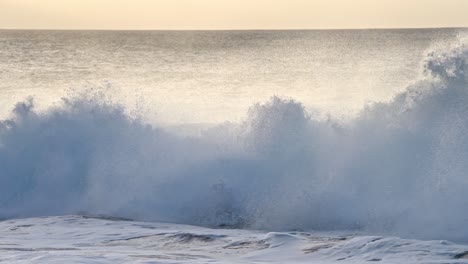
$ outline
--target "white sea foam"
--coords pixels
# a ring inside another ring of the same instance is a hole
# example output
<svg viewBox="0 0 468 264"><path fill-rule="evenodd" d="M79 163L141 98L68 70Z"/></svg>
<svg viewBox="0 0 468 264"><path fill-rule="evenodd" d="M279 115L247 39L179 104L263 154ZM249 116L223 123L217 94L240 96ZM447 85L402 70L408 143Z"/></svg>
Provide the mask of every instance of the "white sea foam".
<svg viewBox="0 0 468 264"><path fill-rule="evenodd" d="M426 241L403 239L395 237L369 236L343 232L270 232L233 229L212 229L193 226L164 223L124 221L110 218L94 218L78 216L56 216L50 217L15 219L0 222L0 234L2 238L0 245L0 261L8 263L94 263L247 263L349 263L347 264L374 262L385 264L396 263L414 264L427 263L468 263L468 246L455 244L447 241Z"/></svg>
<svg viewBox="0 0 468 264"><path fill-rule="evenodd" d="M300 102L287 98L273 97L270 101L253 105L242 123L228 123L207 129L195 135L175 133L162 126L148 124L127 114L124 107L93 93L72 96L45 112L35 112L33 99L17 104L12 117L0 123L0 218L64 214L100 214L138 219L211 226L225 225L278 230L312 230L358 229L376 233L396 234L407 237L444 239L467 241L466 226L467 221L468 156L468 47L462 43L450 49L430 53L425 63L426 76L389 102L369 105L357 118L345 123L313 118Z"/></svg>

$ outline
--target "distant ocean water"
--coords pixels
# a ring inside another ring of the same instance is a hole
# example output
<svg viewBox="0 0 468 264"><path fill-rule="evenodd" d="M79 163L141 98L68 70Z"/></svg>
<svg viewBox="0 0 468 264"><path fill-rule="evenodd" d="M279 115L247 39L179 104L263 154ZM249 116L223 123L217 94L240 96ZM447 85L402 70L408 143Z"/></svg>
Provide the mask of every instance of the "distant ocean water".
<svg viewBox="0 0 468 264"><path fill-rule="evenodd" d="M2 112L0 119L0 218L80 214L209 226L227 226L271 230L358 230L372 234L387 234L415 238L447 239L466 242L468 167L468 37L465 29L420 30L144 32L76 31L0 31L0 97ZM211 126L195 126L201 123Z"/></svg>
<svg viewBox="0 0 468 264"><path fill-rule="evenodd" d="M144 104L149 105L148 118L169 123L217 123L227 121L237 121L244 117L248 107L257 102L265 100L274 95L290 97L299 100L309 108L316 109L321 113L342 116L354 115L368 103L378 101L388 101L398 92L402 91L412 82L418 79L422 71L422 61L430 48L438 43L446 43L454 40L461 29L412 29L408 30L266 31L21 31L9 30L0 32L0 116L7 116L14 104L28 96L35 95L38 106L45 108L66 94L68 89L78 90L93 87L113 85L112 95L131 108L135 107L135 102L144 98Z"/></svg>

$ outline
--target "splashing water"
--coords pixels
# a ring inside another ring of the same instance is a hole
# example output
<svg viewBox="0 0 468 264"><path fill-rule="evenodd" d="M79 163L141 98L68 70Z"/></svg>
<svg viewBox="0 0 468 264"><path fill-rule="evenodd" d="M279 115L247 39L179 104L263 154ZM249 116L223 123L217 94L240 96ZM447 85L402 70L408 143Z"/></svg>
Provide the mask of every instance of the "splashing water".
<svg viewBox="0 0 468 264"><path fill-rule="evenodd" d="M376 103L369 106L356 118L348 122L318 119L307 112L302 104L292 99L273 97L270 101L252 106L243 122L222 124L205 130L198 135L181 136L161 126L148 124L127 114L124 107L98 95L83 94L64 99L62 103L44 112L35 112L33 99L17 104L11 118L0 122L0 218L63 214L101 214L139 219L212 226L226 225L265 229L288 230L295 229L308 230L361 229L410 237L446 239L468 241L468 235L464 231L468 222L468 81L468 46L461 44L450 49L430 53L425 63L425 78L398 95L389 103Z"/></svg>

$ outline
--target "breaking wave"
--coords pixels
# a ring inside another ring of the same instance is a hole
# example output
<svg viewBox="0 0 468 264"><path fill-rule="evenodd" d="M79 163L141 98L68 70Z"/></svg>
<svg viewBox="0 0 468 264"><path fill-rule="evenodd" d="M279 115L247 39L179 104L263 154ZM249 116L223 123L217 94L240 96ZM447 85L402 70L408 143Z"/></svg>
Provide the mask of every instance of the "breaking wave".
<svg viewBox="0 0 468 264"><path fill-rule="evenodd" d="M355 229L413 237L467 241L468 203L468 46L460 44L450 49L431 52L425 62L425 77L387 103L375 103L366 107L357 118L347 122L315 118L307 112L302 104L292 99L275 97L268 101L251 106L243 122L222 124L195 135L182 136L162 126L150 125L127 114L124 107L95 95L83 94L64 99L62 103L44 112L35 111L33 99L17 104L10 118L0 122L0 218L63 214L91 214L211 226L234 226L275 230L310 229L324 230Z"/></svg>

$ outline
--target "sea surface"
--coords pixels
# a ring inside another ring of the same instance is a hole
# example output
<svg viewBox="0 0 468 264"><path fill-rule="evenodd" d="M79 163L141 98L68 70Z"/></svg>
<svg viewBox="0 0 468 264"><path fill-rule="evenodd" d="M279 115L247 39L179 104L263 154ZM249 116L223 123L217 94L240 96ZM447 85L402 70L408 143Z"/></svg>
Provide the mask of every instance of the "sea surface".
<svg viewBox="0 0 468 264"><path fill-rule="evenodd" d="M388 101L397 93L403 91L422 74L422 63L430 49L438 45L454 41L463 29L418 29L394 30L273 31L28 31L4 30L0 32L0 116L7 116L16 102L30 96L37 98L37 104L42 110L69 93L70 89L74 91L87 88L113 86L111 94L132 109L142 105L146 106L145 115L149 120L173 124L202 123L216 123L241 120L250 106L274 95L294 98L318 114L345 117L355 116L366 104L378 101Z"/></svg>
<svg viewBox="0 0 468 264"><path fill-rule="evenodd" d="M468 181L468 29L408 29L402 30L264 31L0 31L0 220L0 261L11 263L62 263L67 260L95 263L153 262L188 263L256 263L270 261L285 263L321 263L377 261L391 263L467 263ZM162 254L150 253L156 247Z"/></svg>

